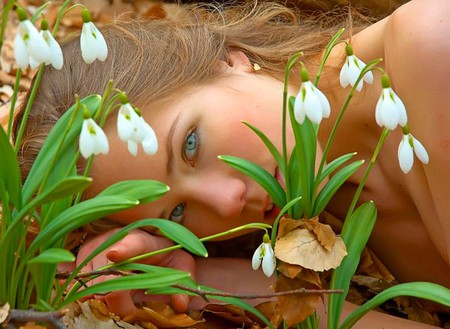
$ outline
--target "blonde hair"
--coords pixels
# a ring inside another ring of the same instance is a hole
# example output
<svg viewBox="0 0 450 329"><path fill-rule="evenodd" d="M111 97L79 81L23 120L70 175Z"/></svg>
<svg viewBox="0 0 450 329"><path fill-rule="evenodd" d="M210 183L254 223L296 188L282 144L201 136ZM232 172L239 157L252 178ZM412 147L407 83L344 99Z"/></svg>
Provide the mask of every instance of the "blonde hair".
<svg viewBox="0 0 450 329"><path fill-rule="evenodd" d="M255 1L228 7L223 10L216 7L198 6L191 8L174 19L163 19L140 21L118 20L104 27L102 32L107 42L109 55L105 62L97 61L89 65L82 61L78 38L69 41L63 46L64 58L64 67L60 70L56 70L49 66L46 67L28 121L26 130L21 143L19 157L23 178L27 175L48 133L58 119L74 102L75 93L82 97L96 93L101 94L109 80L113 80L116 87L126 92L131 102L140 107L145 105L146 109L157 108L156 105L168 102L189 87L206 83L218 76L216 65L220 60L227 61L229 51L243 51L252 63L256 63L263 69L260 71L278 78L283 76L285 64L289 57L301 50L304 54L303 61L307 64L313 61L322 51L332 35L338 30L336 16L332 19L321 16L303 16L297 11L275 2L259 2ZM15 131L23 114L23 108L17 117ZM339 17L340 27L342 26L342 17Z"/></svg>

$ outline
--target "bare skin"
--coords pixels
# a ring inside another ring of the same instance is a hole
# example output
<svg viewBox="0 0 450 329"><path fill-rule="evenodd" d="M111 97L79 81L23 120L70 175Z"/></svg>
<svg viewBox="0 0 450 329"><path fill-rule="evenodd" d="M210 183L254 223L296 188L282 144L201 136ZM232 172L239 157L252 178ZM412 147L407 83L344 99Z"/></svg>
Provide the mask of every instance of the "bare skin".
<svg viewBox="0 0 450 329"><path fill-rule="evenodd" d="M218 160L216 155L225 154L240 156L254 161L276 175L276 166L264 146L250 130L241 124L241 120L249 122L258 127L280 146L281 94L282 82L254 71L244 54L230 54L229 63L221 63L225 75L212 84L195 88L169 105L154 112L143 110L143 115L154 128L159 139L160 149L155 157L150 157L140 154L135 159L128 155L125 146L120 143L114 129L110 127L108 132L111 144L116 145L107 156L95 158L92 172L95 183L92 193L96 193L115 181L136 178L158 179L171 186L171 191L164 197L148 206L143 206L110 218L123 225L144 217L164 217L179 221L201 237L254 221L270 223L273 219L265 210L271 207L265 192L255 183ZM445 0L434 0L432 6L428 0L413 0L385 19L357 34L351 40L355 54L365 62L378 57L384 57L383 67L390 75L394 89L402 99L408 111L408 120L411 131L426 147L430 156L430 164L422 165L417 160L410 174L404 175L398 165L397 150L401 137L401 130L390 133L362 195L363 200L374 200L378 209L378 220L369 244L399 281L431 281L450 287L450 205L447 201L450 158L446 151L450 137L448 108L450 104L445 89L450 71L448 56L450 49L450 4ZM381 130L375 123L374 108L382 90L376 73L375 83L371 86L365 86L362 93L355 96L335 140L328 161L348 152L357 151L360 158L370 159ZM265 292L269 283L259 272L247 271L252 283L236 287L232 278L240 278L243 274L232 272L231 260L226 263L208 259L196 262L186 252L180 252L167 258L149 259L149 263L183 269L195 274L199 281L229 291L233 288ZM138 232L125 239L107 253L98 257L91 265L96 267L110 261L118 261L168 243L158 239L144 232ZM337 113L347 94L336 82L322 81L319 86L327 91L332 110L332 117L321 124L319 146L323 145ZM345 217L346 210L362 175L362 171L353 176L332 201L328 210L339 218ZM123 293L111 295L106 298L110 308L122 316L135 308L129 291ZM360 323L361 328L382 323L385 328L398 328L412 323L375 314L366 324ZM173 167L169 174L167 169L168 153L166 147L169 127L179 115L173 138ZM185 141L193 132L199 146L198 153L185 152ZM101 241L104 236L92 240L84 246L79 256L79 261ZM173 295L172 301L180 312L187 307L187 300ZM226 280L210 273L226 273L232 285L226 285ZM291 93L295 94L299 86L291 85ZM184 205L182 216L177 216L180 209L179 205ZM127 163L117 162L126 157Z"/></svg>

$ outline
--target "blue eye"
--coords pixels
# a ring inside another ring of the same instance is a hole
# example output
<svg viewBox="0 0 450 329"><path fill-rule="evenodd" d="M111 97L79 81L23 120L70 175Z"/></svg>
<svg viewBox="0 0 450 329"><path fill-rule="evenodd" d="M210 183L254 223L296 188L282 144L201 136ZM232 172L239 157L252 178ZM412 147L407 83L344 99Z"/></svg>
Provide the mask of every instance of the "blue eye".
<svg viewBox="0 0 450 329"><path fill-rule="evenodd" d="M184 217L185 203L180 203L182 204L178 204L172 211L168 219L177 223L181 223L183 221Z"/></svg>
<svg viewBox="0 0 450 329"><path fill-rule="evenodd" d="M195 129L187 135L184 146L184 150L183 153L186 160L192 165L198 153L199 146L198 133L196 129Z"/></svg>

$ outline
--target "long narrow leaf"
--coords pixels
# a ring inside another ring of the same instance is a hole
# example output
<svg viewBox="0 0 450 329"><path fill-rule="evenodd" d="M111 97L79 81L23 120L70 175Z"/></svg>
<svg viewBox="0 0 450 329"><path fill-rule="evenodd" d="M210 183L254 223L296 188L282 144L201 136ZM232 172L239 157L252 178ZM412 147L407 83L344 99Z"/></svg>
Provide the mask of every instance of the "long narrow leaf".
<svg viewBox="0 0 450 329"><path fill-rule="evenodd" d="M72 262L75 260L75 256L69 251L65 249L59 248L49 248L41 253L36 257L35 257L29 261L28 260L28 264L43 263L55 264L65 262Z"/></svg>
<svg viewBox="0 0 450 329"><path fill-rule="evenodd" d="M346 180L365 162L361 160L350 164L343 168L333 176L331 178L322 189L319 194L315 202L314 207L314 215L320 214L325 208L329 201Z"/></svg>
<svg viewBox="0 0 450 329"><path fill-rule="evenodd" d="M363 316L368 312L389 299L401 296L408 296L426 299L439 303L448 307L450 307L450 289L433 283L425 282L414 282L410 283L406 283L397 285L389 288L376 295L376 296L358 308L346 318L339 328L342 329L346 329L350 328Z"/></svg>
<svg viewBox="0 0 450 329"><path fill-rule="evenodd" d="M22 207L21 198L21 176L19 167L17 159L14 150L11 145L5 132L0 125L0 154L1 158L0 163L0 188L5 188L10 200L15 207L19 209ZM6 203L4 206L8 206Z"/></svg>
<svg viewBox="0 0 450 329"><path fill-rule="evenodd" d="M46 139L32 167L23 187L23 199L25 203L28 202L41 183L44 176L50 165L53 161L63 135L66 130L75 107L73 105L58 121L52 129ZM69 147L72 147L81 130L83 115L80 110L80 112L67 135L64 142L61 150L63 154ZM98 95L93 95L87 97L80 101L81 103L86 105L87 109L93 114L97 109L102 98Z"/></svg>
<svg viewBox="0 0 450 329"><path fill-rule="evenodd" d="M104 190L98 194L98 196L113 195L121 195L130 197L140 201L140 203L147 203L153 201L157 199L166 193L170 190L168 186L158 181L152 180L129 180L120 182L119 182L108 187Z"/></svg>
<svg viewBox="0 0 450 329"><path fill-rule="evenodd" d="M55 185L53 186L42 195L38 195L34 200L33 198L33 204L39 205L61 199L71 196L75 194L83 191L92 184L92 179L87 177L81 176L74 176L72 177L68 177L61 180Z"/></svg>
<svg viewBox="0 0 450 329"><path fill-rule="evenodd" d="M337 328L342 310L343 304L348 292L351 278L354 274L358 265L362 252L369 238L376 221L377 211L374 203L370 201L365 203L358 207L347 221L346 225L346 229L342 232L341 236L347 248L348 253L341 262L340 266L333 271L330 285L330 289L340 289L344 290L344 294L330 294L328 305L328 328Z"/></svg>
<svg viewBox="0 0 450 329"><path fill-rule="evenodd" d="M256 133L259 138L261 139L272 155L275 161L283 174L285 174L284 162L282 157L280 153L273 143L271 142L263 132L256 127L247 122L243 122L245 125L249 127L252 131Z"/></svg>
<svg viewBox="0 0 450 329"><path fill-rule="evenodd" d="M253 163L247 160L232 156L221 155L219 158L220 159L247 175L253 179L265 189L269 194L275 204L280 208L284 206L286 202L285 193L279 182L275 178L275 177L264 169Z"/></svg>
<svg viewBox="0 0 450 329"><path fill-rule="evenodd" d="M329 163L324 167L322 172L320 176L316 179L318 179L318 184L333 173L336 169L352 158L352 157L358 153L355 152L353 153L349 153L341 156L335 159Z"/></svg>

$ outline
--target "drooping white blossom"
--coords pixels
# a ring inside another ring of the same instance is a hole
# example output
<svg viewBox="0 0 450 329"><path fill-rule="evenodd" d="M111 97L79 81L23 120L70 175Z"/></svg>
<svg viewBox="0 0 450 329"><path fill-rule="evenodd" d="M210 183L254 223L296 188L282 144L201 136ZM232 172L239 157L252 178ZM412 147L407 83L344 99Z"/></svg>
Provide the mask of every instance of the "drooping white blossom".
<svg viewBox="0 0 450 329"><path fill-rule="evenodd" d="M258 247L253 255L252 260L252 267L255 271L260 267L262 262L262 269L265 275L269 278L274 273L276 265L276 260L273 249L267 234L265 234L263 239L263 243Z"/></svg>
<svg viewBox="0 0 450 329"><path fill-rule="evenodd" d="M50 54L49 58L46 62L47 65L51 64L54 68L60 70L63 66L63 55L62 50L60 46L51 33L47 30L41 30L41 34L48 45L50 50Z"/></svg>
<svg viewBox="0 0 450 329"><path fill-rule="evenodd" d="M109 151L109 143L105 133L91 117L84 119L82 128L79 139L79 147L81 155L86 159L92 155L103 154L107 154Z"/></svg>
<svg viewBox="0 0 450 329"><path fill-rule="evenodd" d="M155 132L152 128L129 102L125 94L121 93L121 105L118 112L117 127L119 137L122 141L127 142L129 152L134 156L136 156L138 152L138 144L142 144L143 149L145 153L152 155L156 153L158 148L158 143Z"/></svg>
<svg viewBox="0 0 450 329"><path fill-rule="evenodd" d="M340 83L343 88L347 87L349 84L353 87L362 71L365 68L366 64L353 54L353 51L350 45L347 45L346 50L347 57L343 66L340 72ZM371 84L373 81L373 74L370 70L364 74L362 79L358 83L356 90L361 91L364 82Z"/></svg>
<svg viewBox="0 0 450 329"><path fill-rule="evenodd" d="M299 91L296 97L294 104L294 114L297 122L301 124L304 122L305 117L308 117L313 123L320 124L321 120L329 117L331 111L329 102L326 97L309 79L308 73L305 68L302 68L302 83Z"/></svg>
<svg viewBox="0 0 450 329"><path fill-rule="evenodd" d="M375 116L377 124L381 127L385 127L391 130L393 130L399 125L403 127L407 124L407 114L406 109L402 101L393 90L390 86L389 78L385 75L383 75L382 80L383 88L382 93L377 103L375 111Z"/></svg>
<svg viewBox="0 0 450 329"><path fill-rule="evenodd" d="M106 41L101 33L91 20L91 15L87 9L83 9L82 14L83 23L82 30L80 37L80 44L82 55L83 60L88 64L93 63L97 59L103 62L107 57L108 51Z"/></svg>
<svg viewBox="0 0 450 329"><path fill-rule="evenodd" d="M429 161L429 157L427 152L425 148L422 143L418 140L411 134L407 133L408 134L404 134L398 148L398 154L399 164L401 169L405 174L409 172L412 168L414 161L414 154L422 163L427 164Z"/></svg>
<svg viewBox="0 0 450 329"><path fill-rule="evenodd" d="M19 7L17 9L17 14L20 21L16 33L14 41L14 55L17 66L22 69L26 69L30 63L31 57L34 65L36 63L39 65L47 62L50 58L50 48L43 36L39 33L37 29L28 18L23 8Z"/></svg>

